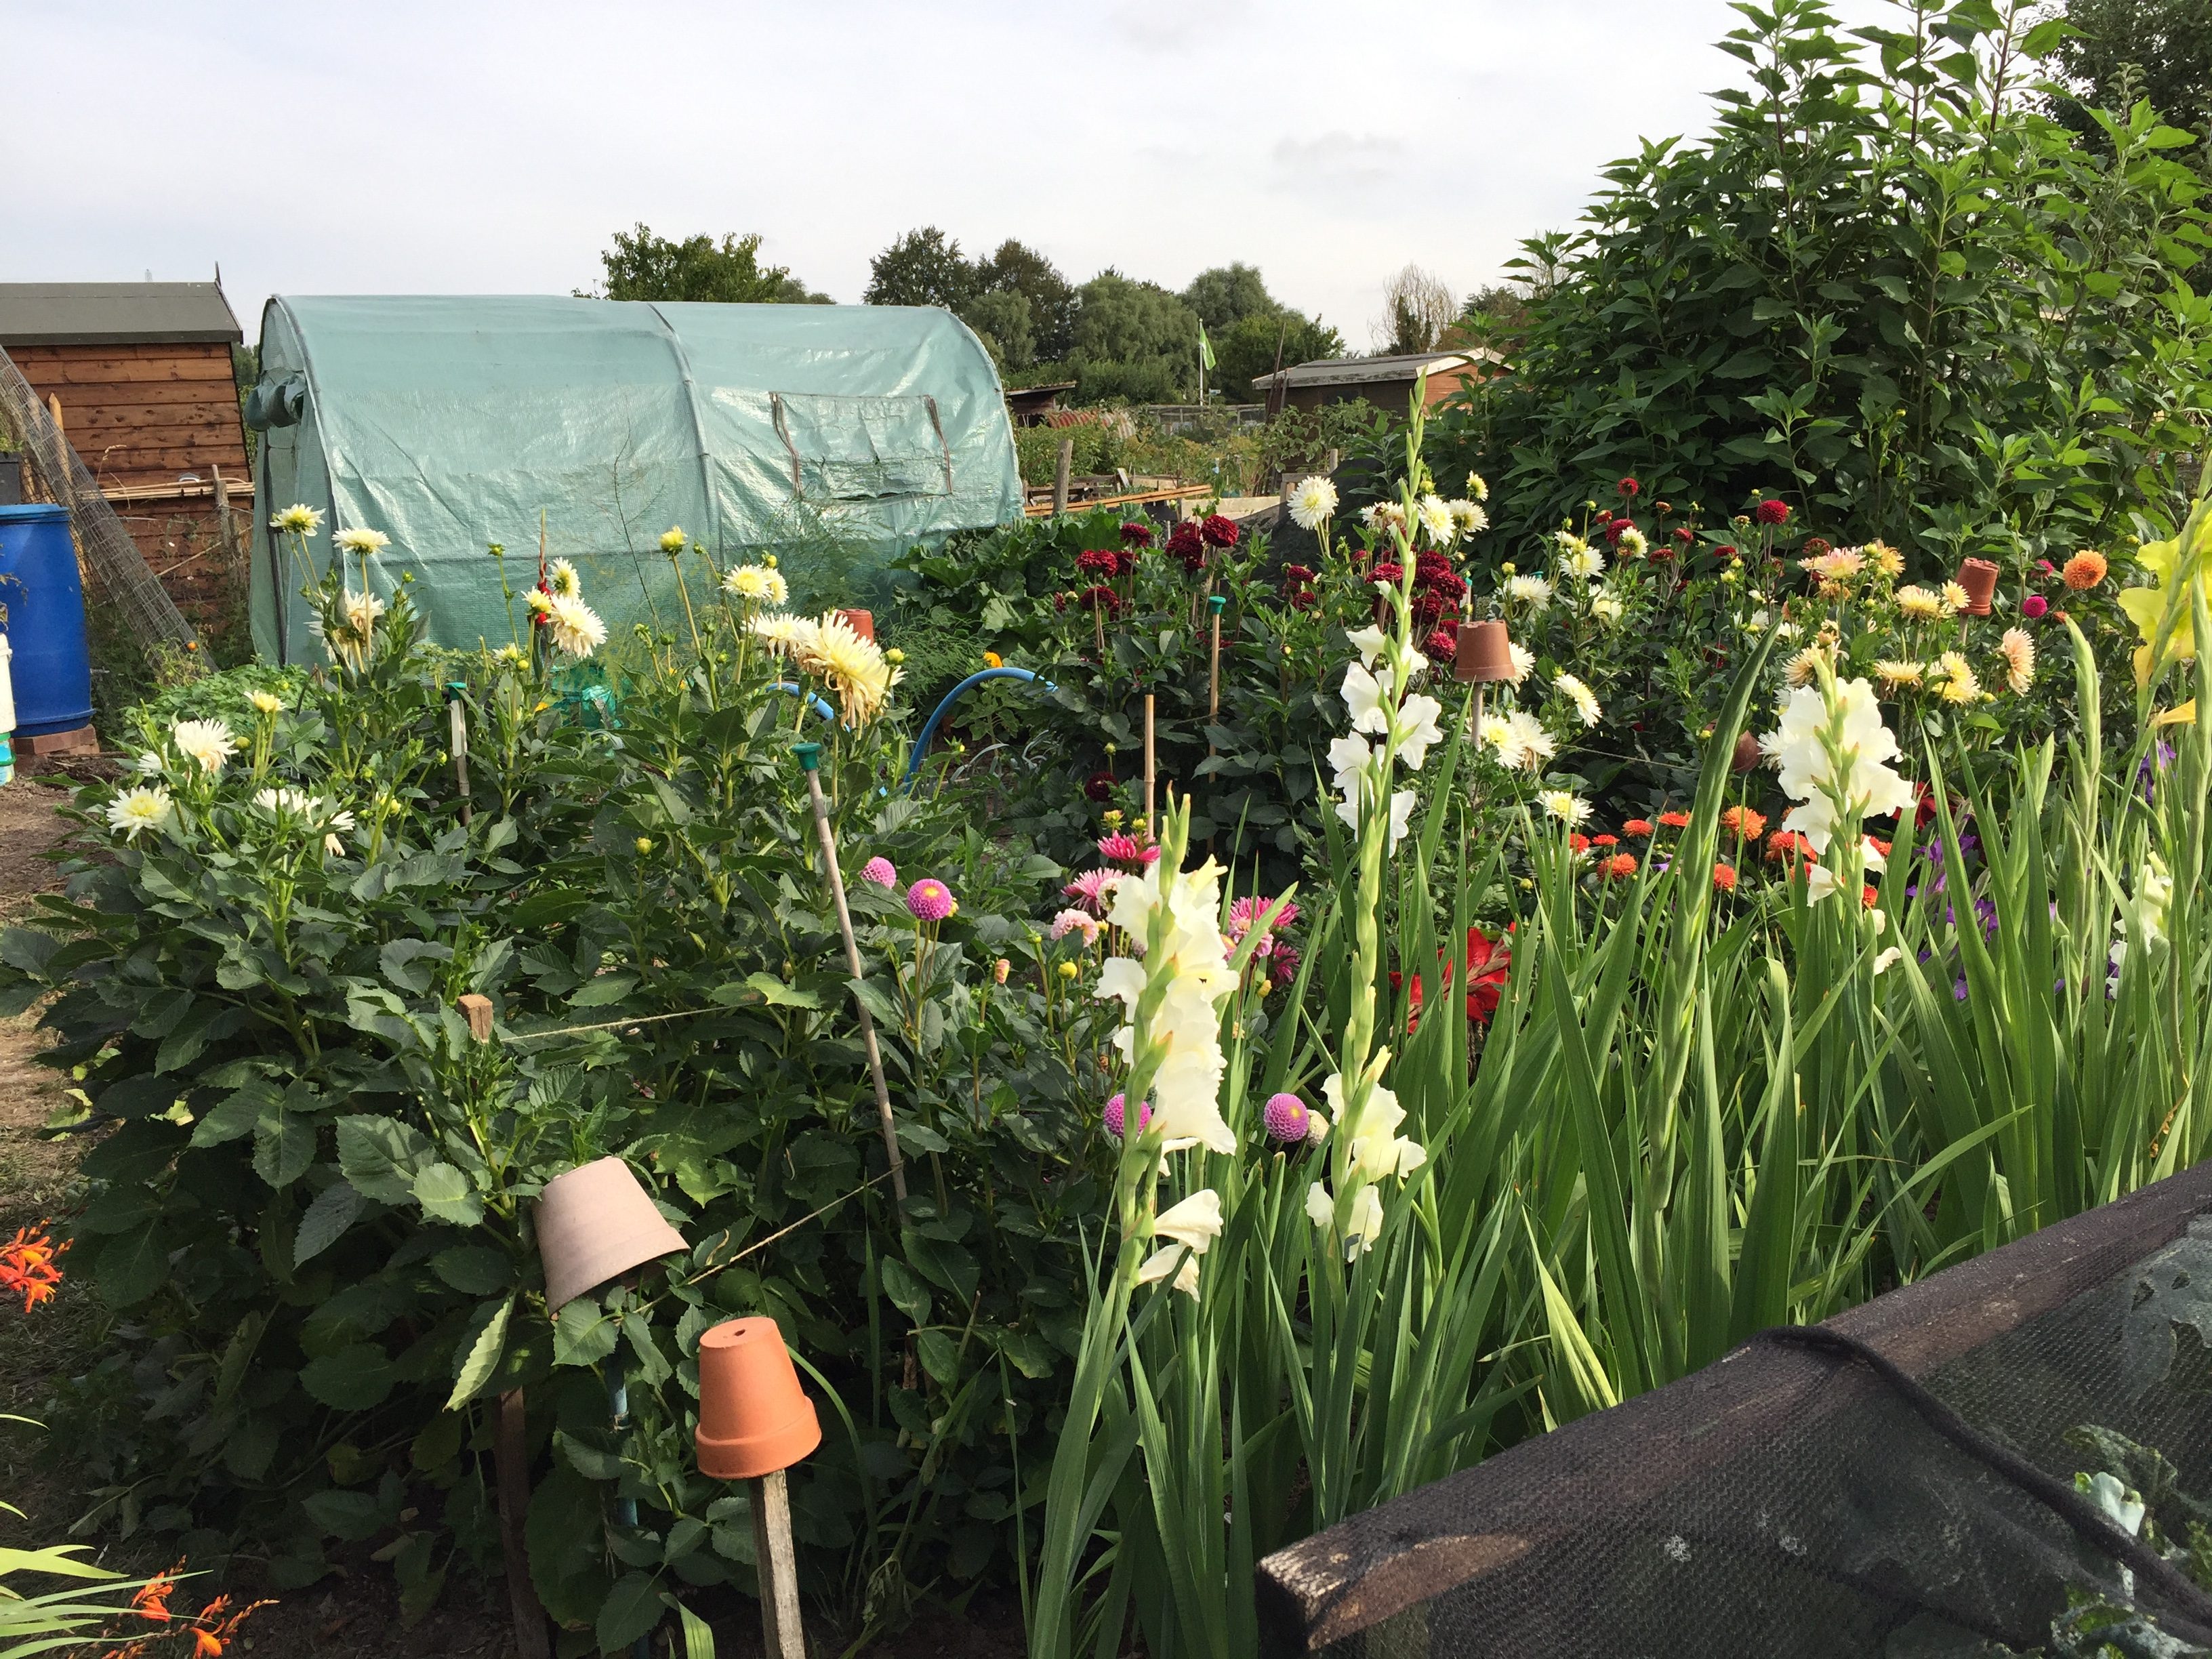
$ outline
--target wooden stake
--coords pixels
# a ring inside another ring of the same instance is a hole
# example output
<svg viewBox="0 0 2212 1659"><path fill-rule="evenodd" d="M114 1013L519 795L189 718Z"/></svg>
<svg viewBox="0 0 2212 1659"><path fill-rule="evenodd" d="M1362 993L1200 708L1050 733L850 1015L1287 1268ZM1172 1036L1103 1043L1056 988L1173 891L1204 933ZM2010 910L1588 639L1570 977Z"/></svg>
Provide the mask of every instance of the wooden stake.
<svg viewBox="0 0 2212 1659"><path fill-rule="evenodd" d="M216 511L219 538L228 558L234 560L239 552L236 526L230 503L227 483L217 465L210 468L213 479L213 498Z"/></svg>
<svg viewBox="0 0 2212 1659"><path fill-rule="evenodd" d="M1153 821L1155 799L1155 695L1148 692L1145 696L1144 798L1146 831L1148 839L1157 839Z"/></svg>
<svg viewBox="0 0 2212 1659"><path fill-rule="evenodd" d="M456 1006L466 1019L471 1039L479 1043L489 1041L495 1009L489 998L480 994L470 993L458 998Z"/></svg>
<svg viewBox="0 0 2212 1659"><path fill-rule="evenodd" d="M520 1388L501 1394L495 1404L494 1451L502 1555L519 1659L552 1659L546 1616L531 1579L524 1530L530 1495L525 1428L525 1395Z"/></svg>
<svg viewBox="0 0 2212 1659"><path fill-rule="evenodd" d="M1053 497L1053 513L1055 517L1065 514L1067 509L1072 466L1073 439L1062 439L1059 445L1056 459Z"/></svg>
<svg viewBox="0 0 2212 1659"><path fill-rule="evenodd" d="M826 803L814 764L803 760L812 811L851 976L857 984L865 975L857 945ZM895 1199L902 1205L908 1194L903 1164L875 1029L866 1003L860 1000L856 991L856 1009L878 1109L880 1127L888 1158ZM818 761L818 745L799 745L814 750Z"/></svg>
<svg viewBox="0 0 2212 1659"><path fill-rule="evenodd" d="M799 1599L797 1574L786 1474L780 1470L745 1482L751 1515L763 1622L766 1659L807 1659Z"/></svg>

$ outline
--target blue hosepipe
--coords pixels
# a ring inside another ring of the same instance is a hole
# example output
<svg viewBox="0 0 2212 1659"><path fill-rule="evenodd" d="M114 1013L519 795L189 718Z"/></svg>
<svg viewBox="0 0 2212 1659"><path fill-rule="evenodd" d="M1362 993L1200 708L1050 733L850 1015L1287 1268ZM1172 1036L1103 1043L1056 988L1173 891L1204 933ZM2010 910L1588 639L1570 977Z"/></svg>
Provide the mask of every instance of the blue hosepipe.
<svg viewBox="0 0 2212 1659"><path fill-rule="evenodd" d="M946 694L926 722L913 746L908 768L902 781L902 787L910 784L921 767L939 726L957 702L975 686L992 679L1008 678L1038 684L1048 693L1057 690L1055 684L1041 679L1034 672L1011 665L981 670L961 681Z"/></svg>
<svg viewBox="0 0 2212 1659"><path fill-rule="evenodd" d="M820 718L835 720L836 710L819 696L804 692L801 688L790 683L778 682L772 688L794 696L804 696Z"/></svg>

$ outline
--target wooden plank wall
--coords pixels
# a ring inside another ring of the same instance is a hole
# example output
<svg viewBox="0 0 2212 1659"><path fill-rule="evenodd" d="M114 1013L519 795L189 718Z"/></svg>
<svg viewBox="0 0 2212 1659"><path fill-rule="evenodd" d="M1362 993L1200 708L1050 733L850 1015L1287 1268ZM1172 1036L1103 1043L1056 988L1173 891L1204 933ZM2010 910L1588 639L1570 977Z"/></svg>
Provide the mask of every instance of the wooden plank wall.
<svg viewBox="0 0 2212 1659"><path fill-rule="evenodd" d="M102 486L169 483L189 471L206 482L218 465L228 479L247 477L243 430L228 345L219 342L199 343L26 345L8 347L9 355L42 398L58 397L67 434Z"/></svg>

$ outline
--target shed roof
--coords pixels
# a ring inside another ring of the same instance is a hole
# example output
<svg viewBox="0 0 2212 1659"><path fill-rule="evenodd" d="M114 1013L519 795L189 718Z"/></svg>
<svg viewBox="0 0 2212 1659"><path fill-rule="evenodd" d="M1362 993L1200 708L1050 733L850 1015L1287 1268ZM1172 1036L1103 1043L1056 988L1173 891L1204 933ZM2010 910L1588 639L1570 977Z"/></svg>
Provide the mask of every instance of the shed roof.
<svg viewBox="0 0 2212 1659"><path fill-rule="evenodd" d="M1504 360L1486 349L1473 348L1467 349L1321 360L1316 360L1255 377L1252 385L1263 389L1273 384L1298 386L1410 380L1419 374L1469 367L1477 362L1501 362Z"/></svg>
<svg viewBox="0 0 2212 1659"><path fill-rule="evenodd" d="M161 343L240 343L244 336L217 283L0 283L0 345Z"/></svg>

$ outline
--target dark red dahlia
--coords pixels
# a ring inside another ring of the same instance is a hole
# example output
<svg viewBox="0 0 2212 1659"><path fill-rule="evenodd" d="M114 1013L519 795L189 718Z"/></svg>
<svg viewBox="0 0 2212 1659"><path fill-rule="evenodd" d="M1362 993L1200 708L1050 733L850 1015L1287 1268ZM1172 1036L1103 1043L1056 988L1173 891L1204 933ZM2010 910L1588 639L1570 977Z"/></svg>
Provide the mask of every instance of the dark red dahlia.
<svg viewBox="0 0 2212 1659"><path fill-rule="evenodd" d="M1617 492L1624 498L1632 500L1640 494L1640 484L1634 477L1624 477L1617 485Z"/></svg>
<svg viewBox="0 0 2212 1659"><path fill-rule="evenodd" d="M1312 568L1296 562L1285 565L1283 574L1285 585L1293 586L1310 583L1315 579L1316 572Z"/></svg>
<svg viewBox="0 0 2212 1659"><path fill-rule="evenodd" d="M1779 500L1770 498L1760 501L1754 509L1753 515L1755 522L1762 526L1778 526L1787 522L1790 515L1790 509L1788 504Z"/></svg>
<svg viewBox="0 0 2212 1659"><path fill-rule="evenodd" d="M1240 532L1237 524L1218 514L1206 516L1200 525L1201 536L1207 545L1224 549L1233 549L1238 544Z"/></svg>
<svg viewBox="0 0 2212 1659"><path fill-rule="evenodd" d="M1154 532L1149 526L1138 522L1123 522L1119 528L1119 532L1125 545L1139 549L1152 547L1154 538Z"/></svg>
<svg viewBox="0 0 2212 1659"><path fill-rule="evenodd" d="M1425 655L1433 662L1440 664L1454 660L1456 654L1456 629L1453 626L1438 627L1426 635L1422 643L1422 648Z"/></svg>
<svg viewBox="0 0 2212 1659"><path fill-rule="evenodd" d="M1117 550L1101 549L1081 551L1075 562L1079 572L1089 576L1110 580L1121 573L1121 555Z"/></svg>
<svg viewBox="0 0 2212 1659"><path fill-rule="evenodd" d="M1402 580L1405 573L1402 566L1393 561L1381 561L1373 565L1368 573L1368 580L1372 582L1388 582L1395 584Z"/></svg>
<svg viewBox="0 0 2212 1659"><path fill-rule="evenodd" d="M1079 601L1087 608L1096 611L1103 611L1109 616L1116 615L1121 608L1121 599L1111 587L1102 584L1087 588L1079 597Z"/></svg>
<svg viewBox="0 0 2212 1659"><path fill-rule="evenodd" d="M1091 774L1085 784L1085 793L1094 801L1103 802L1109 799L1116 780L1110 770L1103 769Z"/></svg>

